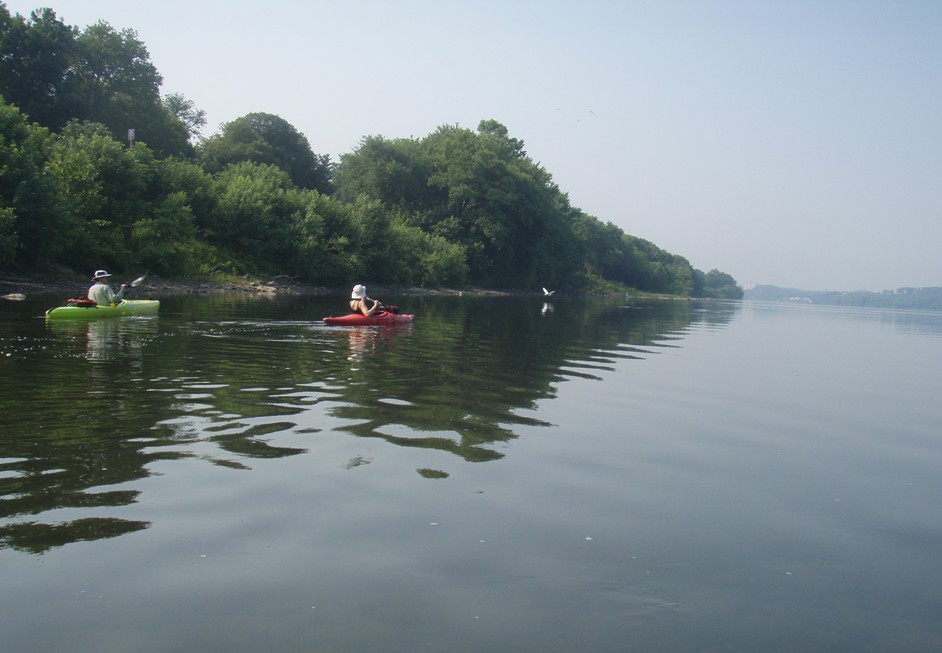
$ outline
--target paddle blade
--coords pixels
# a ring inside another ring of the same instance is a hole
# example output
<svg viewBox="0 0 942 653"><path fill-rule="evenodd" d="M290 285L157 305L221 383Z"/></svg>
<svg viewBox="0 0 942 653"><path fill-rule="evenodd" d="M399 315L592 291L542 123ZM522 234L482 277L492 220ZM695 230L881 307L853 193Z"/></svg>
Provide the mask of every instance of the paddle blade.
<svg viewBox="0 0 942 653"><path fill-rule="evenodd" d="M134 280L128 284L132 287L135 287L142 283L145 279L146 278L146 274L139 277Z"/></svg>

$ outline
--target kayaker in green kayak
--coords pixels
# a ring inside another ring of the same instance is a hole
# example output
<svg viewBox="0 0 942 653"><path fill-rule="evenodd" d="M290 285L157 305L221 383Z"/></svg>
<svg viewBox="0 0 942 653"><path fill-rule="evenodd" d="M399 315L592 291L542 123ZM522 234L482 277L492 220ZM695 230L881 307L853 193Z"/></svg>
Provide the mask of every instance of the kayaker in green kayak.
<svg viewBox="0 0 942 653"><path fill-rule="evenodd" d="M122 302L124 293L127 289L127 284L121 284L118 292L114 292L107 282L111 276L107 271L99 269L95 273L93 279L93 285L88 289L87 297L100 306L108 306Z"/></svg>
<svg viewBox="0 0 942 653"><path fill-rule="evenodd" d="M351 296L350 305L351 310L357 313L362 313L365 317L370 317L375 313L381 312L385 309L381 302L368 297L365 286L359 284L354 286ZM367 306L368 300L373 302L372 308Z"/></svg>

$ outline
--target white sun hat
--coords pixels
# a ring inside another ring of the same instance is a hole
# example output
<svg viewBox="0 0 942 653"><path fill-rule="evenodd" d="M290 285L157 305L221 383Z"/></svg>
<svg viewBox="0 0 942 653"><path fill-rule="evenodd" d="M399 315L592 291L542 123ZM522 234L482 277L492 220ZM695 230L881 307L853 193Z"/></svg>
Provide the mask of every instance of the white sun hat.
<svg viewBox="0 0 942 653"><path fill-rule="evenodd" d="M107 271L103 270L100 269L95 272L94 275L93 279L96 280L104 278L107 278L111 276Z"/></svg>
<svg viewBox="0 0 942 653"><path fill-rule="evenodd" d="M367 295L365 286L357 284L352 290L351 299L364 299Z"/></svg>

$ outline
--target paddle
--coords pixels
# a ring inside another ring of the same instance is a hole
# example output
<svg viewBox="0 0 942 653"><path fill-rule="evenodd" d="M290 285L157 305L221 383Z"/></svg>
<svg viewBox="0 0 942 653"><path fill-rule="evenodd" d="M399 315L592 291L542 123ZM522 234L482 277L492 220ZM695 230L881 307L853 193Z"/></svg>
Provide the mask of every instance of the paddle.
<svg viewBox="0 0 942 653"><path fill-rule="evenodd" d="M132 288L136 287L142 283L146 279L147 273L139 277L128 283L122 284L122 287L127 287Z"/></svg>
<svg viewBox="0 0 942 653"><path fill-rule="evenodd" d="M122 288L132 288L136 287L142 283L146 279L147 273L139 277L128 283L122 284ZM119 295L123 297L123 292ZM120 298L118 301L122 301Z"/></svg>

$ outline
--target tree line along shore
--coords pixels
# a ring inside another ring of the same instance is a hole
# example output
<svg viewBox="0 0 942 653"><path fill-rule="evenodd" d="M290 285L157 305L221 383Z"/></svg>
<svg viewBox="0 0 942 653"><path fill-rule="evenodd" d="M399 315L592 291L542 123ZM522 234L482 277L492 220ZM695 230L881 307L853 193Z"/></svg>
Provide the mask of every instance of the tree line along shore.
<svg viewBox="0 0 942 653"><path fill-rule="evenodd" d="M0 2L0 162L0 272L51 276L52 270L67 269L80 276L102 267L116 274L147 270L160 278L196 285L218 279L285 278L308 288L339 288L359 282L386 287L534 292L545 286L571 293L636 291L686 297L741 298L743 291L731 276L716 269L701 272L683 258L572 205L549 171L528 157L523 143L495 119L482 119L475 130L447 124L421 138L366 137L336 161L314 152L307 137L280 116L255 111L223 125L217 133L202 137L206 115L181 94L161 95L162 78L133 29L117 30L103 21L82 29L64 24L50 8L15 16Z"/></svg>

